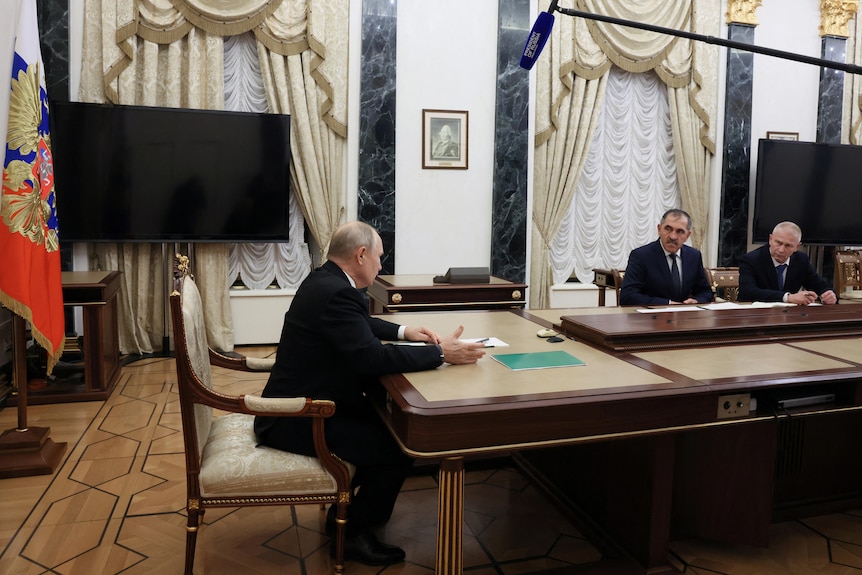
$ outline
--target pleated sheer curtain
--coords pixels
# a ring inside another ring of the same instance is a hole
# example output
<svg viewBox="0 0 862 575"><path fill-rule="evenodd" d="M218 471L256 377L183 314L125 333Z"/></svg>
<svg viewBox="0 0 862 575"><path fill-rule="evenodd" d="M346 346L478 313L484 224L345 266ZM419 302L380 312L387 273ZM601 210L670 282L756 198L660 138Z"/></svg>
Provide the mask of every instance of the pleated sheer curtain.
<svg viewBox="0 0 862 575"><path fill-rule="evenodd" d="M198 244L195 249L196 273L205 308L209 344L226 352L234 349L228 287L238 275L250 288L264 288L274 281L283 288L297 286L310 270L311 258L304 240L305 225L323 251L344 212L345 196L343 181L346 139L347 51L348 0L242 0L226 3L215 0L86 0L80 101L186 108L222 109L291 114L291 242L284 244ZM121 352L142 354L160 350L165 332L165 298L168 285L161 244L94 244L90 246L90 269L116 269L123 272L119 319Z"/></svg>
<svg viewBox="0 0 862 575"><path fill-rule="evenodd" d="M551 284L566 280L573 271L581 281L590 281L593 267L622 267L630 249L654 237L658 219L665 206L678 202L693 218L692 244L701 249L707 233L710 163L715 152L714 127L718 53L716 47L671 36L567 16L559 16L548 45L537 63L536 130L533 196L533 228L530 277L531 307L548 307ZM579 10L708 35L716 35L720 19L718 3L702 0L679 1L645 0L621 3L615 0L575 0ZM620 123L635 116L626 106L639 106L638 128L624 128Z"/></svg>
<svg viewBox="0 0 862 575"><path fill-rule="evenodd" d="M573 276L585 284L593 280L593 268L625 268L628 254L632 248L654 240L657 234L655 226L634 225L634 222L658 222L660 215L668 208L680 206L680 195L676 180L676 170L666 87L654 72L628 73L613 65L608 74L604 104L598 112L597 124L574 196L551 246L551 256L554 284L563 283Z"/></svg>

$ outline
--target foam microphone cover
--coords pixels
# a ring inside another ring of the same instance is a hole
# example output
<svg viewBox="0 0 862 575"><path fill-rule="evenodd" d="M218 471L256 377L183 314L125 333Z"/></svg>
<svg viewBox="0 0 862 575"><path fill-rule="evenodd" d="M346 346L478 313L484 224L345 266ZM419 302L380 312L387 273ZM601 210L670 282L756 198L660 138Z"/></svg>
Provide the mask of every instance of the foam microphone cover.
<svg viewBox="0 0 862 575"><path fill-rule="evenodd" d="M540 12L528 36L520 62L520 66L525 69L529 70L533 67L550 35L553 25L555 19L553 14L549 12Z"/></svg>

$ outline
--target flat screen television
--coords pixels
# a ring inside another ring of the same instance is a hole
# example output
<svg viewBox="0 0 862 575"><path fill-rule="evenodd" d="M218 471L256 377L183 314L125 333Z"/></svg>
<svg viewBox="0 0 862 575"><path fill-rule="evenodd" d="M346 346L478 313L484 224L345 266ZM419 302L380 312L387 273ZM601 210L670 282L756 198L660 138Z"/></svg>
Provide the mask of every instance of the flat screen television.
<svg viewBox="0 0 862 575"><path fill-rule="evenodd" d="M839 245L862 245L862 218L859 206L862 205L862 146L759 139L754 204L752 238L755 243L766 242L775 224L788 220L795 222L802 228L804 244Z"/></svg>
<svg viewBox="0 0 862 575"><path fill-rule="evenodd" d="M275 242L288 240L289 216L289 116L282 115L132 106L123 106L58 101L50 104L51 141L54 164L59 237L62 242Z"/></svg>

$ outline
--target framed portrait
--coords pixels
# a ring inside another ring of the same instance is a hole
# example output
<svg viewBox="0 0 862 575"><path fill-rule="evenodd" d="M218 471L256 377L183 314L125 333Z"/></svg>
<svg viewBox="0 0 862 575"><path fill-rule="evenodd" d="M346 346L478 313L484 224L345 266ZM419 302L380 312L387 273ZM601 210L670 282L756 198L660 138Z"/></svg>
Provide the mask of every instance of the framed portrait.
<svg viewBox="0 0 862 575"><path fill-rule="evenodd" d="M790 132L768 131L767 134L767 139L774 140L797 141L799 140L799 132Z"/></svg>
<svg viewBox="0 0 862 575"><path fill-rule="evenodd" d="M423 109L422 150L423 155L422 164L422 169L468 169L468 111L437 110Z"/></svg>

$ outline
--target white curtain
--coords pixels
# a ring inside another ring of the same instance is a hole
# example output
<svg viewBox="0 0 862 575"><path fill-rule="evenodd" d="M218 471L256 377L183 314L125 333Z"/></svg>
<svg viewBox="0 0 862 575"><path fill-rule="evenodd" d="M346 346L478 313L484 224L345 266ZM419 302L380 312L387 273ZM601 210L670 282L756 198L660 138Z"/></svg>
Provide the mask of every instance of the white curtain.
<svg viewBox="0 0 862 575"><path fill-rule="evenodd" d="M666 87L654 72L639 74L628 73L614 66L609 72L604 102L585 164L569 209L551 246L551 257L554 283L564 283L573 273L584 284L593 280L593 268L625 268L629 250L657 238L655 226L663 212L680 204ZM642 226L639 222L653 222L653 226Z"/></svg>
<svg viewBox="0 0 862 575"><path fill-rule="evenodd" d="M636 75L652 70L669 91L664 97L671 127L672 155L676 162L675 178L668 179L658 198L649 197L644 204L629 207L629 223L647 237L657 224L653 216L639 221L636 214L652 214L666 200L665 194L679 193L679 205L693 216L692 244L700 248L706 235L710 160L714 150L714 120L716 103L717 51L714 47L664 34L578 18L562 18L554 29L548 46L537 64L536 149L534 167L533 237L530 277L531 307L547 307L551 283L568 277L564 269L575 269L579 278L586 266L607 267L627 250L615 242L620 238L599 239L596 227L599 222L618 221L619 190L609 190L605 184L621 179L608 175L620 169L618 164L584 167L590 160L590 146L614 135L595 136L598 116L611 95L603 86L613 65ZM683 0L675 3L662 0L575 0L576 7L583 11L708 35L717 33L720 4L706 0ZM592 190L593 198L585 198L580 208L572 203L581 190ZM618 154L631 147L622 142L611 142L610 146L621 146ZM565 254L578 254L576 261L564 264ZM643 152L659 157L667 147ZM595 92L597 98L584 100L581 94ZM595 179L580 186L582 177ZM597 88L579 88L580 83ZM568 121L577 114L578 123ZM576 229L585 226L583 234Z"/></svg>
<svg viewBox="0 0 862 575"><path fill-rule="evenodd" d="M305 240L305 223L294 192L290 197L290 214L289 241L285 243L240 243L230 244L228 273L226 279L227 285L232 285L238 278L246 288L258 290L266 289L275 283L281 288L296 288L308 274L312 265L308 246ZM252 33L224 38L224 64L225 110L251 112L267 112L268 108L259 59L257 41Z"/></svg>

